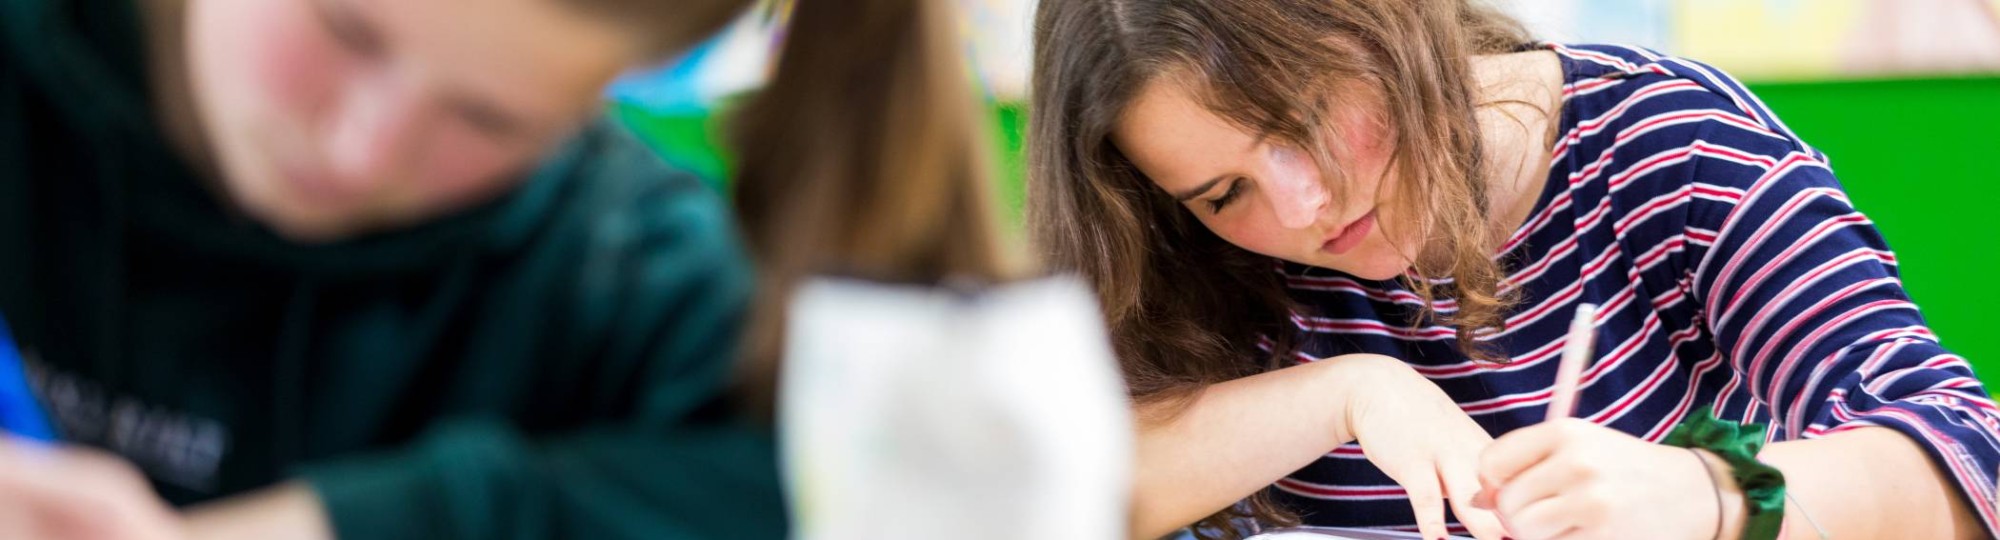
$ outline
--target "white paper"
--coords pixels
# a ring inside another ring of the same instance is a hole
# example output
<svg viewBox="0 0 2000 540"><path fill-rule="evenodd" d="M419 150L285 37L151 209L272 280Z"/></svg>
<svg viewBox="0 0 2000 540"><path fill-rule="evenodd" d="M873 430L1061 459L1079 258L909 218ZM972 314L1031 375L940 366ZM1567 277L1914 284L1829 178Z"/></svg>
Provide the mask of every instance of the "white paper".
<svg viewBox="0 0 2000 540"><path fill-rule="evenodd" d="M791 303L779 400L783 454L795 518L795 537L811 540L949 538L1021 538L1094 540L1125 537L1133 446L1130 407L1093 296L1079 282L1057 279L1009 285L975 293L821 278L802 285Z"/></svg>
<svg viewBox="0 0 2000 540"><path fill-rule="evenodd" d="M1333 539L1356 540L1422 540L1420 533L1373 529L1312 527L1295 528L1273 531L1253 536L1246 540L1326 540ZM1473 540L1465 537L1450 536L1450 540Z"/></svg>

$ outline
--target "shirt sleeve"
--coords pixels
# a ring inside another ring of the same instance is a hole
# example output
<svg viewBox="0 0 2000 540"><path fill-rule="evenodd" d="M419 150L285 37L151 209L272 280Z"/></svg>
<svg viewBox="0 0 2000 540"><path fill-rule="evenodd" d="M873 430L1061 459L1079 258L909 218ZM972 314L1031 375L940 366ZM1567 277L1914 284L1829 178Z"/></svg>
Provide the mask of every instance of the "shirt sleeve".
<svg viewBox="0 0 2000 540"><path fill-rule="evenodd" d="M1823 159L1796 141L1740 125L1717 125L1698 141L1694 181L1705 202L1690 215L1688 237L1713 240L1689 254L1697 259L1686 286L1700 303L1701 319L1736 372L1724 395L1746 388L1756 403L1735 420L1749 420L1760 407L1770 414L1774 439L1812 438L1865 426L1894 428L1919 443L1955 486L1991 534L2000 535L2000 516L1995 509L1996 471L2000 471L2000 412L1966 360L1945 348L1926 324L1899 280L1896 258L1870 220L1853 207Z"/></svg>

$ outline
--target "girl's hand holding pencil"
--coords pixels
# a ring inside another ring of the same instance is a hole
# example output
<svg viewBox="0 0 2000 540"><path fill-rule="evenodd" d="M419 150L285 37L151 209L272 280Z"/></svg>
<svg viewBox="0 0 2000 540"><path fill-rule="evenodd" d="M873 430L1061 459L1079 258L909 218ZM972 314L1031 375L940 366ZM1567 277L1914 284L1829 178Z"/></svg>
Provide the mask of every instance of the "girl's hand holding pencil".
<svg viewBox="0 0 2000 540"><path fill-rule="evenodd" d="M1595 307L1582 304L1572 324L1550 402L1547 422L1511 432L1496 440L1480 457L1479 476L1483 488L1474 505L1496 511L1511 537L1524 540L1558 538L1708 539L1716 533L1718 495L1701 457L1684 449L1657 444L1572 416L1583 375L1592 354Z"/></svg>

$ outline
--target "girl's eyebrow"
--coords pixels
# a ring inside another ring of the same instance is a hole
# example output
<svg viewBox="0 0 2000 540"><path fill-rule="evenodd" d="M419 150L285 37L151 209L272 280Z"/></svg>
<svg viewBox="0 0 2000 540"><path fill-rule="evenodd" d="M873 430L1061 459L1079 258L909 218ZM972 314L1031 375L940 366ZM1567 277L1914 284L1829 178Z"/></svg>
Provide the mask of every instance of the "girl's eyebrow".
<svg viewBox="0 0 2000 540"><path fill-rule="evenodd" d="M1223 174L1215 177L1194 188L1173 194L1174 199L1176 203L1182 203L1195 198L1209 191L1216 185L1231 175Z"/></svg>

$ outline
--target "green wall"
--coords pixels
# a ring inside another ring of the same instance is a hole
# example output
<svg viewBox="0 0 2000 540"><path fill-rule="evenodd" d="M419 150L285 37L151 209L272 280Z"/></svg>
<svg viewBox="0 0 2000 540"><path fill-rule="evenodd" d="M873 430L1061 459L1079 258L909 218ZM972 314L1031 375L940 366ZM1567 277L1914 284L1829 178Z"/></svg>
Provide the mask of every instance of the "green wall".
<svg viewBox="0 0 2000 540"><path fill-rule="evenodd" d="M2000 267L2000 229L1993 220L2000 217L2000 78L1966 79L1849 81L1755 85L1753 89L1800 137L1826 153L1855 205L1875 221L1897 255L1905 286L1946 347L1970 359L1989 387L2000 386L2000 330L1990 326L2000 320L1991 311L2000 305L2000 288L1982 278Z"/></svg>
<svg viewBox="0 0 2000 540"><path fill-rule="evenodd" d="M1946 346L1971 360L1990 387L2000 386L2000 330L1987 326L2000 320L1988 311L2000 306L2000 288L1980 279L2000 266L2000 82L2000 78L1805 82L1753 85L1753 89L1800 136L1827 154L1856 206L1873 218L1897 253L1906 287ZM669 160L713 178L722 178L725 159L715 151L718 127L708 116L663 116L625 105L614 105L613 114L635 128ZM1013 222L1018 224L1024 173L1021 158L1024 113L1018 105L1002 104L992 107L992 137L1002 150L999 162L1000 194Z"/></svg>

